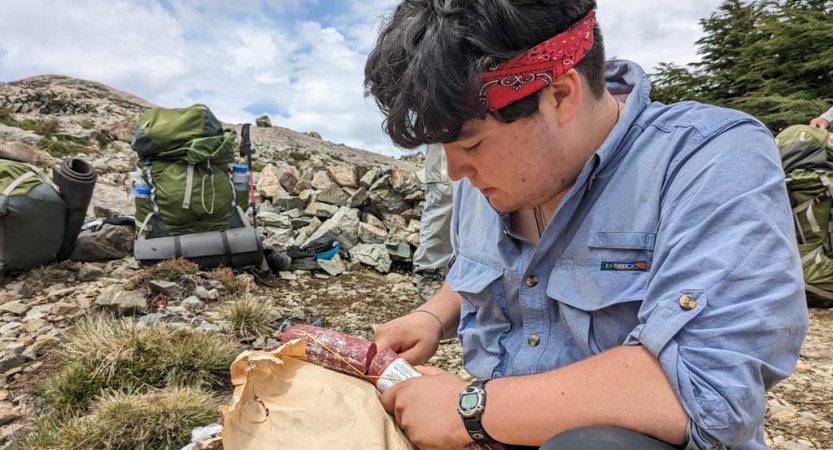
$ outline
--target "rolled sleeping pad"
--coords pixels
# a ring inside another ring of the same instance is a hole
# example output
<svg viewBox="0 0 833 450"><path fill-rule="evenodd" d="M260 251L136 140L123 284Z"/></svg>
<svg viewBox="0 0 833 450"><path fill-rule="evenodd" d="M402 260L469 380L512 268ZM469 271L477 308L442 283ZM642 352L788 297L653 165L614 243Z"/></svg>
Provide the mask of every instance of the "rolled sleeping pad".
<svg viewBox="0 0 833 450"><path fill-rule="evenodd" d="M263 249L260 238L256 230L251 227L244 227L225 230L148 239L141 238L134 241L134 258L144 265L153 265L166 260L184 258L193 262L208 270L222 266L235 268L261 265L264 257Z"/></svg>
<svg viewBox="0 0 833 450"><path fill-rule="evenodd" d="M85 222L86 214L92 198L97 178L95 167L80 159L72 158L63 161L53 167L53 181L60 188L62 197L67 206L67 214L65 220L65 227L64 238L59 252L57 256L58 261L67 260L72 253L81 229Z"/></svg>

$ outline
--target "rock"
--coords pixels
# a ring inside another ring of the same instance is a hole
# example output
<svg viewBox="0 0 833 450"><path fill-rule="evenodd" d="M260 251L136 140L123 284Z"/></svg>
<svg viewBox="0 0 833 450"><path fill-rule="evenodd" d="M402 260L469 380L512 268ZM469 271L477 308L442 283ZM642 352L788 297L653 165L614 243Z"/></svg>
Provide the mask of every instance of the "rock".
<svg viewBox="0 0 833 450"><path fill-rule="evenodd" d="M95 304L103 308L114 310L123 315L129 315L144 312L147 308L147 303L143 294L137 291L126 291L123 286L116 284L109 287L99 296Z"/></svg>
<svg viewBox="0 0 833 450"><path fill-rule="evenodd" d="M369 189L374 183L381 173L381 169L377 168L378 167L374 167L369 170L361 177L360 182L361 186Z"/></svg>
<svg viewBox="0 0 833 450"><path fill-rule="evenodd" d="M412 234L408 236L407 241L412 247L417 248L419 247L420 243L420 235L417 231L417 233L412 233Z"/></svg>
<svg viewBox="0 0 833 450"><path fill-rule="evenodd" d="M339 211L339 207L332 205L316 202L312 202L305 210L305 214L309 216L324 218L331 218Z"/></svg>
<svg viewBox="0 0 833 450"><path fill-rule="evenodd" d="M0 312L5 312L10 313L21 316L25 314L30 308L29 306L21 301L14 301L3 304L0 308Z"/></svg>
<svg viewBox="0 0 833 450"><path fill-rule="evenodd" d="M381 220L372 214L364 213L362 216L362 220L363 222L375 227L385 229L386 227L385 223Z"/></svg>
<svg viewBox="0 0 833 450"><path fill-rule="evenodd" d="M386 174L377 179L369 189L372 191L375 191L384 189L388 189L391 187L390 180L390 175Z"/></svg>
<svg viewBox="0 0 833 450"><path fill-rule="evenodd" d="M291 224L293 229L297 230L308 226L312 223L312 218L308 217L298 217L300 218L295 218L291 219Z"/></svg>
<svg viewBox="0 0 833 450"><path fill-rule="evenodd" d="M102 129L106 131L117 140L126 143L131 143L133 139L135 122L134 120L123 120L102 126Z"/></svg>
<svg viewBox="0 0 833 450"><path fill-rule="evenodd" d="M416 192L405 196L405 200L412 203L421 201L425 200L425 193L421 190Z"/></svg>
<svg viewBox="0 0 833 450"><path fill-rule="evenodd" d="M92 264L87 263L82 265L79 271L79 281L86 282L93 281L99 278L104 275L104 270Z"/></svg>
<svg viewBox="0 0 833 450"><path fill-rule="evenodd" d="M407 195L412 194L421 189L421 185L415 173L406 169L394 168L391 174L391 185L395 192Z"/></svg>
<svg viewBox="0 0 833 450"><path fill-rule="evenodd" d="M389 272L392 263L385 244L360 244L350 249L350 255L352 259L368 266L372 267L381 273L385 273Z"/></svg>
<svg viewBox="0 0 833 450"><path fill-rule="evenodd" d="M277 163L278 178L281 185L286 191L294 194L298 193L297 187L300 180L298 170L293 166L284 162Z"/></svg>
<svg viewBox="0 0 833 450"><path fill-rule="evenodd" d="M0 403L0 426L5 425L21 417L14 409L13 405L6 403Z"/></svg>
<svg viewBox="0 0 833 450"><path fill-rule="evenodd" d="M322 138L322 137L318 132L313 131L309 132L303 133L313 138L321 140Z"/></svg>
<svg viewBox="0 0 833 450"><path fill-rule="evenodd" d="M347 206L351 208L357 208L361 206L368 200L369 194L366 188L360 187L347 201Z"/></svg>
<svg viewBox="0 0 833 450"><path fill-rule="evenodd" d="M358 235L359 223L358 210L345 207L341 207L336 214L328 220L305 241L304 245L308 244L312 241L326 235L329 239L337 239L345 249L349 249L358 243Z"/></svg>
<svg viewBox="0 0 833 450"><path fill-rule="evenodd" d="M44 355L51 350L57 347L61 342L57 337L50 335L47 335L38 337L33 345L29 349L33 351L37 357Z"/></svg>
<svg viewBox="0 0 833 450"><path fill-rule="evenodd" d="M365 223L360 223L358 233L361 242L369 244L384 244L389 233L384 229L375 227Z"/></svg>
<svg viewBox="0 0 833 450"><path fill-rule="evenodd" d="M415 222L419 223L421 216L421 212L416 209L409 209L400 213L400 214L405 220L409 222L407 230L410 232L412 232L419 229L419 225L414 229L411 228L411 223Z"/></svg>
<svg viewBox="0 0 833 450"><path fill-rule="evenodd" d="M335 183L332 183L327 189L319 192L316 198L317 201L320 202L338 206L347 206L351 196Z"/></svg>
<svg viewBox="0 0 833 450"><path fill-rule="evenodd" d="M17 369L25 364L26 360L25 356L18 354L13 355L7 355L0 359L0 373L5 373L11 370Z"/></svg>
<svg viewBox="0 0 833 450"><path fill-rule="evenodd" d="M72 261L87 262L114 260L124 258L133 254L134 234L134 228L130 226L104 224L99 230L94 232L89 230L82 231L79 236L74 250L70 257Z"/></svg>
<svg viewBox="0 0 833 450"><path fill-rule="evenodd" d="M342 166L328 166L327 169L332 178L339 186L344 187L356 188L359 187L356 170L354 166L340 165Z"/></svg>
<svg viewBox="0 0 833 450"><path fill-rule="evenodd" d="M394 214L385 214L384 224L387 229L392 231L395 230L404 230L407 226L407 221L401 216Z"/></svg>
<svg viewBox="0 0 833 450"><path fill-rule="evenodd" d="M411 248L409 244L405 242L391 240L386 243L387 250L391 257L392 261L397 261L404 262L411 261L412 257Z"/></svg>
<svg viewBox="0 0 833 450"><path fill-rule="evenodd" d="M194 295L198 297L199 299L204 300L211 300L213 299L211 294L205 287L201 286L197 286L194 290Z"/></svg>
<svg viewBox="0 0 833 450"><path fill-rule="evenodd" d="M288 197L289 195L284 189L280 182L280 174L278 168L271 164L268 164L260 173L256 185L256 189L262 198L271 199L284 197Z"/></svg>
<svg viewBox="0 0 833 450"><path fill-rule="evenodd" d="M272 125L270 119L267 115L262 115L256 119L256 126L259 127L271 127Z"/></svg>
<svg viewBox="0 0 833 450"><path fill-rule="evenodd" d="M322 270L331 276L337 276L344 272L345 272L346 268L343 262L338 254L329 260L318 260L318 264Z"/></svg>
<svg viewBox="0 0 833 450"><path fill-rule="evenodd" d="M20 142L36 147L45 139L41 136L32 132L26 131L19 128L7 126L0 123L0 142Z"/></svg>
<svg viewBox="0 0 833 450"><path fill-rule="evenodd" d="M814 447L812 447L796 442L789 441L789 442L784 443L782 446L783 450L814 450Z"/></svg>
<svg viewBox="0 0 833 450"><path fill-rule="evenodd" d="M338 184L331 179L327 172L322 171L315 173L312 182L312 186L319 191L316 197L316 201L339 206L345 206L350 197Z"/></svg>
<svg viewBox="0 0 833 450"><path fill-rule="evenodd" d="M19 282L14 283L10 283L6 286L6 290L13 296L19 297L24 299L29 298L36 293L36 287L33 281L29 279L24 280Z"/></svg>
<svg viewBox="0 0 833 450"><path fill-rule="evenodd" d="M282 271L278 273L279 278L283 280L289 281L293 281L297 280L297 276L294 273L286 271Z"/></svg>
<svg viewBox="0 0 833 450"><path fill-rule="evenodd" d="M190 296L183 300L182 305L186 310L196 313L205 309L206 307L205 303L195 296Z"/></svg>
<svg viewBox="0 0 833 450"><path fill-rule="evenodd" d="M291 229L292 227L291 222L289 218L275 213L270 212L258 213L258 221L264 225L268 227Z"/></svg>
<svg viewBox="0 0 833 450"><path fill-rule="evenodd" d="M163 318L162 314L156 313L145 315L139 318L139 322L147 326L151 326L156 324Z"/></svg>
<svg viewBox="0 0 833 450"><path fill-rule="evenodd" d="M19 331L23 324L19 322L10 322L0 327L0 335L6 336L11 335L16 335Z"/></svg>
<svg viewBox="0 0 833 450"><path fill-rule="evenodd" d="M274 198L273 202L277 209L282 212L285 211L289 211L306 207L306 201L296 196L281 196L283 197Z"/></svg>
<svg viewBox="0 0 833 450"><path fill-rule="evenodd" d="M172 298L177 298L181 296L183 292L182 287L177 283L165 280L153 280L148 283L148 287L149 287L152 293L159 293L164 294Z"/></svg>
<svg viewBox="0 0 833 450"><path fill-rule="evenodd" d="M410 209L410 205L405 201L403 195L386 189L385 190L373 191L370 194L370 202L373 209L384 214L398 214Z"/></svg>
<svg viewBox="0 0 833 450"><path fill-rule="evenodd" d="M51 312L53 315L60 316L69 316L75 314L80 309L78 305L70 303L60 301L52 305Z"/></svg>
<svg viewBox="0 0 833 450"><path fill-rule="evenodd" d="M36 164L38 157L38 152L33 146L20 142L7 142L9 143L0 142L0 159L4 159L31 164Z"/></svg>

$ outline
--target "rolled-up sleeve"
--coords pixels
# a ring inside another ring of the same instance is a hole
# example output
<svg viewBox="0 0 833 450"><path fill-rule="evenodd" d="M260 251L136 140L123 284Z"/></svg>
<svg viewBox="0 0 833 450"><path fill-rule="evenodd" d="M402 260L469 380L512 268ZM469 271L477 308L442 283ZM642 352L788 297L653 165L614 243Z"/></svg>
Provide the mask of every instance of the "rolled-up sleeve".
<svg viewBox="0 0 833 450"><path fill-rule="evenodd" d="M737 447L754 438L762 423L766 409L766 390L791 374L807 330L808 320L800 260L778 151L769 132L753 119L739 119L696 134L689 142L689 147L677 155L666 178L656 245L645 300L639 312L639 324L625 342L630 345L641 344L658 358L690 419L688 429L688 449L724 449Z"/></svg>
<svg viewBox="0 0 833 450"><path fill-rule="evenodd" d="M820 116L829 122L833 122L833 107L831 107L828 111Z"/></svg>

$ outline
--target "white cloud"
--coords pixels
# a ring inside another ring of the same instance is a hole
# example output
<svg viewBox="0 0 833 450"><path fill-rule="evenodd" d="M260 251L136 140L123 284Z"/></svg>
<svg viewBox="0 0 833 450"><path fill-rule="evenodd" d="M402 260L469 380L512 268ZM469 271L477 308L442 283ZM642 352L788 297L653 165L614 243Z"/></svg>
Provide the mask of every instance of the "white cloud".
<svg viewBox="0 0 833 450"><path fill-rule="evenodd" d="M0 0L0 80L9 81L38 74L55 73L99 81L132 93L163 106L180 106L198 101L208 104L222 119L233 122L252 122L259 113L270 113L273 123L302 131L318 131L325 139L388 154L399 153L381 130L382 117L372 100L364 99L363 72L366 56L374 42L384 16L391 12L399 0L344 0L336 7L327 0L125 0L79 0L68 2ZM648 2L633 0L599 0L599 17L607 41L608 55L634 59L649 70L661 61L688 62L696 58L693 42L700 36L698 20L714 10L721 0L703 0Z"/></svg>

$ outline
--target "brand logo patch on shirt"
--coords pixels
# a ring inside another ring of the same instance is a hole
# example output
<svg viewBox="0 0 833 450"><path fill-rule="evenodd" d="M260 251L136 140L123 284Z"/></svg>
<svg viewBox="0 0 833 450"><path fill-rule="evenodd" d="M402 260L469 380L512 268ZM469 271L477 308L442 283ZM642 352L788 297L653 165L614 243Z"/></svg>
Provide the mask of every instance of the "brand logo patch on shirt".
<svg viewBox="0 0 833 450"><path fill-rule="evenodd" d="M644 261L625 261L609 262L603 261L601 264L601 271L647 271L649 268L649 263Z"/></svg>

